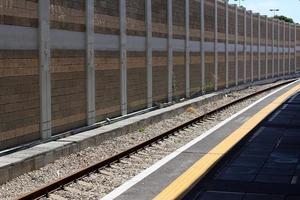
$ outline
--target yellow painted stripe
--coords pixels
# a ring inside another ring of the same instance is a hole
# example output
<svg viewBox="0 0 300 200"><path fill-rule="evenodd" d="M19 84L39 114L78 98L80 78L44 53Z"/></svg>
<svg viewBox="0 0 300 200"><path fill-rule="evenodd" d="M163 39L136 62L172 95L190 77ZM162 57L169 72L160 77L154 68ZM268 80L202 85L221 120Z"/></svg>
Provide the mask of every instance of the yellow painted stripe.
<svg viewBox="0 0 300 200"><path fill-rule="evenodd" d="M154 198L154 200L169 200L178 199L186 191L197 181L204 177L214 165L244 137L264 119L273 111L279 107L283 103L291 96L300 90L300 84L295 86L269 104L253 116L235 131L216 146L199 160L195 163L186 171L176 179Z"/></svg>

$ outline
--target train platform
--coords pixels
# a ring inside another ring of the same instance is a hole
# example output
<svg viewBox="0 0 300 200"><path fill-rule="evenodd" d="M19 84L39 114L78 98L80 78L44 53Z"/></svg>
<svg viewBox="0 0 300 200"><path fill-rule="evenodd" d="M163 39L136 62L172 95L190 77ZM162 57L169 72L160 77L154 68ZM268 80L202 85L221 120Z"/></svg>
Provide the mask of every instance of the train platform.
<svg viewBox="0 0 300 200"><path fill-rule="evenodd" d="M157 199L207 199L282 199L288 200L293 199L300 199L299 181L300 167L299 163L300 149L300 84L299 80L274 91L250 105L174 152L119 187L102 199Z"/></svg>

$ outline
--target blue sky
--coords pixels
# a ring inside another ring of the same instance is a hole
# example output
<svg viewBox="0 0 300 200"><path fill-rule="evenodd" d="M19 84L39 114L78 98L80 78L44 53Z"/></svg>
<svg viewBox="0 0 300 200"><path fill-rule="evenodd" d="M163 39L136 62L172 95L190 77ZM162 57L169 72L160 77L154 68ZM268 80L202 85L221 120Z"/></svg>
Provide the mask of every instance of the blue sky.
<svg viewBox="0 0 300 200"><path fill-rule="evenodd" d="M240 2L243 6L247 8L247 10L251 10L254 12L258 12L262 15L274 16L272 15L274 14L268 10L271 8L277 8L281 10L276 14L279 15L284 15L293 19L295 22L300 23L300 1L298 0L244 0ZM238 2L233 0L229 0L230 4L238 4Z"/></svg>

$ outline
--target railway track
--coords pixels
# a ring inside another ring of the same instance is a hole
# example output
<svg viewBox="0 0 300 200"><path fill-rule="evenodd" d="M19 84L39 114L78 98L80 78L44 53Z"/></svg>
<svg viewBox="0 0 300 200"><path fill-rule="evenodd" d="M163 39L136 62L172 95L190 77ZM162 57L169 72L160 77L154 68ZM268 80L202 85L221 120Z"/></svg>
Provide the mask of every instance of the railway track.
<svg viewBox="0 0 300 200"><path fill-rule="evenodd" d="M151 147L157 147L157 143L165 140L175 135L180 137L179 132L189 128L194 127L200 126L202 122L213 120L215 115L237 104L252 98L256 96L287 84L292 82L294 80L290 80L253 93L226 104L196 118L180 125L169 130L160 135L139 144L133 147L113 156L107 159L85 168L81 169L75 173L60 179L52 182L22 196L17 199L23 200L32 199L38 199L44 197L49 197L49 194L61 190L72 190L69 192L76 192L75 189L69 188L68 185L77 182L81 183L83 178L93 174L101 173L105 173L105 168L111 166L116 163L123 162L122 160L125 158L135 157L135 154L141 154L142 150L149 149L151 154ZM145 155L146 158L149 155Z"/></svg>

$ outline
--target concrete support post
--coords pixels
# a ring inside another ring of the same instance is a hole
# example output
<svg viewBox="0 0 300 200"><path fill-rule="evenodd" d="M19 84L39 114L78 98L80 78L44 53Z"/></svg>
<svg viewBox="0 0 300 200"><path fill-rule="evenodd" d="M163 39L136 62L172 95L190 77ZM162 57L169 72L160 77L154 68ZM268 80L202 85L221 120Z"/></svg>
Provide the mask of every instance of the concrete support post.
<svg viewBox="0 0 300 200"><path fill-rule="evenodd" d="M122 115L126 115L127 113L127 53L126 24L126 0L119 0L120 20L120 67L121 87L120 85L121 91L121 113Z"/></svg>
<svg viewBox="0 0 300 200"><path fill-rule="evenodd" d="M147 72L147 107L150 108L152 107L153 103L153 83L152 78L153 74L152 67L152 0L146 0L146 43L146 52Z"/></svg>
<svg viewBox="0 0 300 200"><path fill-rule="evenodd" d="M172 102L172 96L173 90L172 91L173 82L173 52L172 43L173 37L172 24L173 23L172 16L172 0L168 0L168 40L167 44L168 52L168 102Z"/></svg>
<svg viewBox="0 0 300 200"><path fill-rule="evenodd" d="M205 88L206 90L205 83L206 85L205 76L205 50L204 46L205 40L205 29L204 10L204 4L205 0L201 0L200 5L201 22L200 23L201 39L200 48L201 56L201 80L202 80L201 84L201 88L203 95L205 92Z"/></svg>
<svg viewBox="0 0 300 200"><path fill-rule="evenodd" d="M229 25L228 20L228 1L225 1L225 76L226 88L230 87L229 86L229 57L228 40L228 23Z"/></svg>
<svg viewBox="0 0 300 200"><path fill-rule="evenodd" d="M260 24L261 25L260 23L261 19L259 13L258 15L258 80L262 79L261 78L261 28Z"/></svg>
<svg viewBox="0 0 300 200"><path fill-rule="evenodd" d="M288 47L289 45L288 54L288 74L291 74L291 25L292 24L288 23L288 32L289 34L288 39L288 44L289 42Z"/></svg>
<svg viewBox="0 0 300 200"><path fill-rule="evenodd" d="M190 96L190 54L189 37L189 0L185 0L185 36L186 34L185 42L185 78L186 83L185 84L185 88L186 98L189 98Z"/></svg>
<svg viewBox="0 0 300 200"><path fill-rule="evenodd" d="M96 114L95 107L95 80L94 53L94 0L86 0L86 60L87 74L86 72L87 79L86 77L87 85L86 83L87 89L87 124L90 125L94 124L96 120L95 119Z"/></svg>
<svg viewBox="0 0 300 200"><path fill-rule="evenodd" d="M296 74L297 70L297 25L295 22L294 29L295 29L294 32L294 71Z"/></svg>
<svg viewBox="0 0 300 200"><path fill-rule="evenodd" d="M275 43L275 28L274 19L272 19L272 78L274 77L275 71L275 54L274 50L275 46L274 47Z"/></svg>
<svg viewBox="0 0 300 200"><path fill-rule="evenodd" d="M278 57L277 62L277 76L279 76L280 72L280 24L279 20L276 20L277 25L278 27L277 26L278 31L277 38L277 59Z"/></svg>
<svg viewBox="0 0 300 200"><path fill-rule="evenodd" d="M267 80L268 76L268 72L269 74L268 69L268 46L269 40L268 36L269 32L268 27L269 23L268 25L268 18L269 17L265 16L266 27L265 32L266 32L265 43L265 77ZM273 51L273 46L272 48L272 53Z"/></svg>
<svg viewBox="0 0 300 200"><path fill-rule="evenodd" d="M51 84L50 61L50 4L50 0L39 0L38 4L39 24L39 60L40 82L40 113L40 125L41 139L47 139L51 137Z"/></svg>
<svg viewBox="0 0 300 200"><path fill-rule="evenodd" d="M285 75L286 69L286 64L285 59L286 51L285 53L286 47L286 24L287 23L283 22L283 75Z"/></svg>
<svg viewBox="0 0 300 200"><path fill-rule="evenodd" d="M244 83L246 83L247 79L246 74L247 70L246 72L247 66L247 12L245 8L244 9L244 47L243 51L244 55Z"/></svg>
<svg viewBox="0 0 300 200"><path fill-rule="evenodd" d="M255 81L254 80L254 50L253 52L254 47L253 42L254 41L253 34L253 14L251 10L250 14L251 12L251 16L250 20L251 18L251 23L250 27L251 31L251 82Z"/></svg>
<svg viewBox="0 0 300 200"><path fill-rule="evenodd" d="M215 74L214 89L217 90L218 90L218 47L217 49L218 45L218 0L214 0L214 32L214 69Z"/></svg>
<svg viewBox="0 0 300 200"><path fill-rule="evenodd" d="M238 63L239 65L238 60L238 8L236 4L235 6L235 85L237 86L239 81L238 76Z"/></svg>

